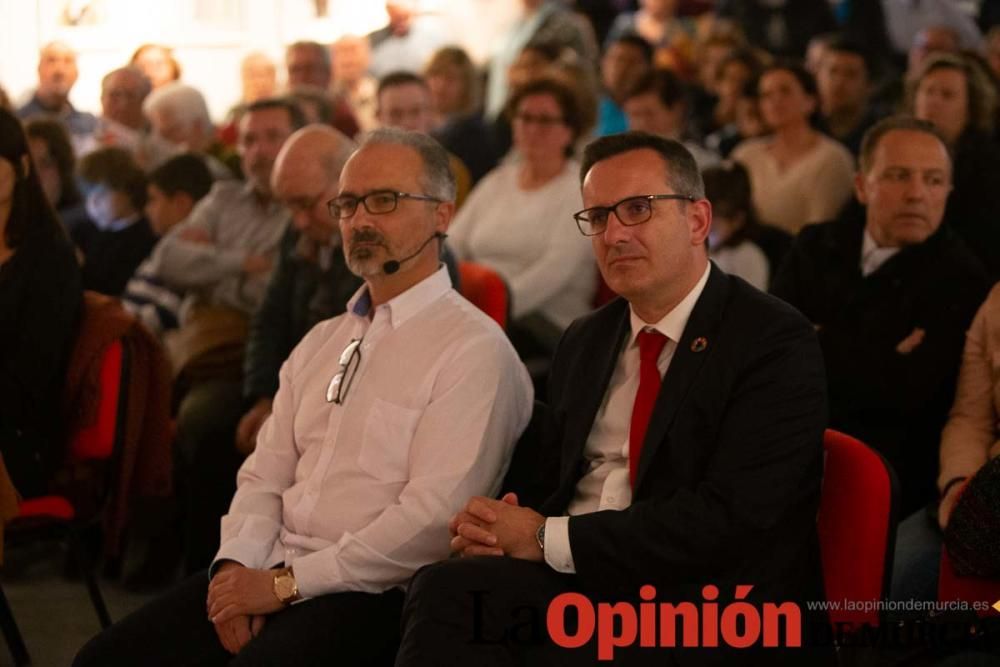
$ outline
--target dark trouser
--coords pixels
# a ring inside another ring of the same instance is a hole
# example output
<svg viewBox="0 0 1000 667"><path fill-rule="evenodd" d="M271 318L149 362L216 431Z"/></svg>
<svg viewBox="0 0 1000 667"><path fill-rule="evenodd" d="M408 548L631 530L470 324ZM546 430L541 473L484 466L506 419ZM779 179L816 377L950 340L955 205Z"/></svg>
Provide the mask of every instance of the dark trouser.
<svg viewBox="0 0 1000 667"><path fill-rule="evenodd" d="M242 384L237 380L222 379L202 381L192 386L184 396L178 412L178 429L176 441L177 485L184 515L184 565L186 574L208 567L219 547L221 517L227 512L236 488L236 473L244 457L235 449L235 429L243 413Z"/></svg>
<svg viewBox="0 0 1000 667"><path fill-rule="evenodd" d="M549 603L561 593L570 591L584 593L596 605L602 598L586 592L577 576L557 573L544 564L509 558L482 557L451 559L422 568L411 581L403 611L402 639L395 667L508 666L571 667L611 663L597 661L597 632L580 648L560 648L550 638L547 622ZM644 648L633 646L613 650L614 664L631 666L697 665L701 666L766 665L832 665L834 656L829 648L763 649L712 649ZM565 620L564 632L570 637L578 635L573 613L561 615ZM636 608L640 601L636 598L607 598L606 602L626 602Z"/></svg>
<svg viewBox="0 0 1000 667"><path fill-rule="evenodd" d="M403 638L395 667L440 667L463 666L491 667L503 665L594 665L594 651L592 647L574 651L561 650L549 641L545 626L546 610L552 598L572 588L576 577L556 573L546 565L508 558L481 557L477 558L455 558L422 568L411 582L403 613Z"/></svg>
<svg viewBox="0 0 1000 667"><path fill-rule="evenodd" d="M206 604L208 585L208 574L204 571L190 577L173 590L120 621L88 642L76 657L73 667L161 667L226 665L244 667L255 665L307 666L318 665L343 666L391 664L398 640L402 593L396 589L379 595L352 592L332 594L306 600L270 615L260 633L248 642L236 656L229 654L219 641L214 626L207 619Z"/></svg>

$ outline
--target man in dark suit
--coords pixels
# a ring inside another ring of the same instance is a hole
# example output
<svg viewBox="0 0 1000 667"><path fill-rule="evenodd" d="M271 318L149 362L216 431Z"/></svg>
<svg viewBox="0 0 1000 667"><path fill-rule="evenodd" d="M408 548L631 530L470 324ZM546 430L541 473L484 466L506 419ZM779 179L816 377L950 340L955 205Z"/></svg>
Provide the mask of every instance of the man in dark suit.
<svg viewBox="0 0 1000 667"><path fill-rule="evenodd" d="M990 285L985 269L955 232L942 222L952 183L952 166L946 143L930 123L906 117L892 117L875 124L863 138L856 184L859 206L849 207L840 220L804 227L772 283L772 292L801 311L816 327L826 362L831 426L855 436L882 453L894 467L901 484L901 516L907 516L937 498L936 481L940 435L953 401L965 334Z"/></svg>
<svg viewBox="0 0 1000 667"><path fill-rule="evenodd" d="M815 524L822 472L822 436L826 421L824 376L821 355L812 326L794 310L710 265L705 247L712 215L694 159L679 143L632 131L599 139L588 147L582 165L584 210L575 216L581 231L590 237L606 283L624 297L575 322L565 334L553 360L548 411L538 444L540 461L557 460L557 489L536 511L520 505L513 493L501 500L475 497L450 523L453 550L464 556L424 568L412 581L404 614L404 638L396 665L593 664L602 641L567 622L564 627L584 645L571 650L552 641L552 599L566 591L579 591L594 601L649 602L652 585L656 602L705 604L702 622L712 627L712 603L721 612L735 597L756 606L789 601L801 604L803 633L810 632L804 601L823 599ZM804 659L800 649L782 652L756 644L756 650L638 648L634 624L620 618L623 648L613 651L620 664L735 664L757 660ZM670 637L660 634L653 643L670 644Z"/></svg>

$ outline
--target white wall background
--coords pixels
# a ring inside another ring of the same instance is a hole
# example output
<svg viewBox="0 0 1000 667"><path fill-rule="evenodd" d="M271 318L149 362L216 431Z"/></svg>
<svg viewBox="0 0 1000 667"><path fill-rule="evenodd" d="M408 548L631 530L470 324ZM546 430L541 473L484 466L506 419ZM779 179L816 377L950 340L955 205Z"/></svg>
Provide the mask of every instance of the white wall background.
<svg viewBox="0 0 1000 667"><path fill-rule="evenodd" d="M204 92L213 116L219 121L240 96L239 63L249 51L262 50L281 62L284 44L300 39L314 39L326 44L345 34L365 34L387 23L382 0L328 0L328 18L316 19L313 0L67 0L0 0L0 83L16 103L20 103L36 85L37 54L41 45L58 38L78 49L79 78L70 96L75 107L99 113L100 81L105 73L125 64L137 46L148 41L172 45L183 70L182 79ZM421 10L433 13L446 23L456 43L464 46L478 63L486 60L495 41L515 17L520 0L418 0ZM91 6L98 23L73 27L60 25L60 15L68 6L72 11L86 5Z"/></svg>

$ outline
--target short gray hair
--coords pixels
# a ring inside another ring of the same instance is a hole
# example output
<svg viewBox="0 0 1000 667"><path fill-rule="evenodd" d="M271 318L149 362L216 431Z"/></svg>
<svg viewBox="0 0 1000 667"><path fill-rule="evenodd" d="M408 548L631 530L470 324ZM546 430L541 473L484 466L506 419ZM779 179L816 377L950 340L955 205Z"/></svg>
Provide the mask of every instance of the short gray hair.
<svg viewBox="0 0 1000 667"><path fill-rule="evenodd" d="M145 99L143 103L143 111L148 115L160 109L168 108L186 124L199 123L203 129L210 133L215 130L213 125L205 98L195 87L179 82L171 82L153 90Z"/></svg>
<svg viewBox="0 0 1000 667"><path fill-rule="evenodd" d="M456 182L450 166L450 157L447 151L433 138L425 134L394 128L379 128L365 135L361 143L361 148L371 145L389 144L405 146L415 150L420 156L424 166L423 185L428 195L453 203L456 197Z"/></svg>

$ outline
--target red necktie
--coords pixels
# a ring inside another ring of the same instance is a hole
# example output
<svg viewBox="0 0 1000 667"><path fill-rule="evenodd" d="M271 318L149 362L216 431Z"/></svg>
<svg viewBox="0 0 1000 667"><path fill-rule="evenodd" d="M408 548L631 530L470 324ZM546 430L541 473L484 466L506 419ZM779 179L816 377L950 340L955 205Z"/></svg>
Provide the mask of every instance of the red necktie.
<svg viewBox="0 0 1000 667"><path fill-rule="evenodd" d="M640 380L632 411L629 436L629 464L631 485L634 492L641 451L648 426L661 384L661 379L657 365L657 361L668 339L660 332L643 330L637 335L640 352Z"/></svg>

